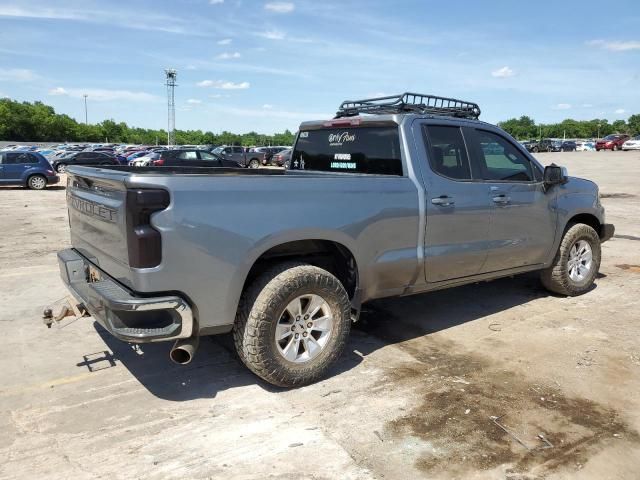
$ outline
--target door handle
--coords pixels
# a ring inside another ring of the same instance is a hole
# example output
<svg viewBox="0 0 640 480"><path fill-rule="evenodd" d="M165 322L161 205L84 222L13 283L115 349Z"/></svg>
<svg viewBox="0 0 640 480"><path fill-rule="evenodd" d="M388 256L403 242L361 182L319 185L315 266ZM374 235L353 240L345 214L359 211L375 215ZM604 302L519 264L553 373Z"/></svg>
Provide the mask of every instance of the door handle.
<svg viewBox="0 0 640 480"><path fill-rule="evenodd" d="M510 202L510 198L504 194L499 194L501 195L494 196L493 199L494 203L501 204L506 204Z"/></svg>
<svg viewBox="0 0 640 480"><path fill-rule="evenodd" d="M431 199L431 203L435 205L444 206L448 206L453 205L455 204L454 200L450 197L445 195L441 195L443 196L433 198Z"/></svg>

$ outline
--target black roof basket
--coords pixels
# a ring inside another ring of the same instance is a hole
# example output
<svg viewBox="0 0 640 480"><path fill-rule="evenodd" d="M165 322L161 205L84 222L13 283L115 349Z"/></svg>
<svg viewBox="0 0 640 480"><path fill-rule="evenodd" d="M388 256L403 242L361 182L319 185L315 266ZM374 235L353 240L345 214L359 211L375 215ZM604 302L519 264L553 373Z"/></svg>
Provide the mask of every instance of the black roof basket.
<svg viewBox="0 0 640 480"><path fill-rule="evenodd" d="M478 119L481 112L480 107L475 103L449 98L430 95L411 93L402 93L404 94L351 101L344 101L340 106L335 118L348 117L363 114L383 114L416 113L439 115L473 119Z"/></svg>

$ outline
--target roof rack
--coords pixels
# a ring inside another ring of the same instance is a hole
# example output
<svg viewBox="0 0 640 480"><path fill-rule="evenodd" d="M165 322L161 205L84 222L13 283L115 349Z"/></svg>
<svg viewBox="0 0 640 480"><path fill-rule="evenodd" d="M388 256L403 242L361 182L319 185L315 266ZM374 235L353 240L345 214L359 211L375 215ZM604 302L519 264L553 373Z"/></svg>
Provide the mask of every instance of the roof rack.
<svg viewBox="0 0 640 480"><path fill-rule="evenodd" d="M341 103L335 118L355 116L361 114L386 114L409 113L421 113L450 116L462 118L478 119L481 113L480 107L476 103L450 98L408 92L403 94L352 101L348 100Z"/></svg>

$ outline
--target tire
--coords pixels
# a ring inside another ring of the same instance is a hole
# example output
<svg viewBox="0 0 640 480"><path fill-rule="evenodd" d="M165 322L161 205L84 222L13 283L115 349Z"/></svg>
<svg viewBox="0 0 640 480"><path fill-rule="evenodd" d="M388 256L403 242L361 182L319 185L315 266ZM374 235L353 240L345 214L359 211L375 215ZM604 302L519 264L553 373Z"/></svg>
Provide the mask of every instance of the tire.
<svg viewBox="0 0 640 480"><path fill-rule="evenodd" d="M541 271L541 282L547 290L561 295L572 296L580 295L590 290L599 270L601 259L601 248L600 239L596 231L586 224L577 223L571 225L567 228L551 266ZM591 252L591 261L588 268L582 278L576 275L576 270L572 270L569 264L572 256L574 247L579 247L585 243L587 244Z"/></svg>
<svg viewBox="0 0 640 480"><path fill-rule="evenodd" d="M240 359L251 371L264 380L278 387L297 387L312 383L322 378L341 354L346 344L351 326L349 298L343 286L335 276L323 269L303 263L287 262L270 269L258 277L243 293L238 310L233 331L234 343ZM298 323L289 312L289 307L301 300L299 312ZM306 309L316 308L318 297L323 306L309 319L305 317ZM319 349L311 354L311 336ZM283 335L280 341L276 341L276 332ZM310 297L306 306L303 300ZM307 338L305 344L302 335Z"/></svg>
<svg viewBox="0 0 640 480"><path fill-rule="evenodd" d="M260 168L260 161L257 159L251 159L248 165L248 168L255 169Z"/></svg>
<svg viewBox="0 0 640 480"><path fill-rule="evenodd" d="M47 180L45 176L36 174L29 177L27 183L28 188L35 190L41 190L45 189L47 184Z"/></svg>
<svg viewBox="0 0 640 480"><path fill-rule="evenodd" d="M531 151L534 153L538 153L539 152L539 148L537 147L533 147Z"/></svg>
<svg viewBox="0 0 640 480"><path fill-rule="evenodd" d="M618 146L614 144L612 148L612 151L616 151L620 148Z"/></svg>
<svg viewBox="0 0 640 480"><path fill-rule="evenodd" d="M66 164L60 163L57 165L56 166L56 172L62 174L64 174L66 171Z"/></svg>

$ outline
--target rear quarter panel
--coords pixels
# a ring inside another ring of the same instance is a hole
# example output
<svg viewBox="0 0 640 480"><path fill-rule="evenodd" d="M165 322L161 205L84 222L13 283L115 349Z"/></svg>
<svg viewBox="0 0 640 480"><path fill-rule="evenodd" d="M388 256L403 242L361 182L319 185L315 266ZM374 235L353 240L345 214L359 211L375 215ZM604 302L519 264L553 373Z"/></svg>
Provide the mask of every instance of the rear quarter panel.
<svg viewBox="0 0 640 480"><path fill-rule="evenodd" d="M205 177L133 177L129 179L130 186L165 186L171 193L171 206L166 210L153 215L152 224L162 232L163 258L161 265L153 269L134 270L129 285L138 292L179 291L186 293L196 307L201 327L232 324L246 276L256 260L270 248L291 241L309 239L329 240L342 244L351 251L356 260L363 299L401 293L416 276L420 266L418 260L418 193L410 178L342 175L318 176L304 174L272 177L253 176Z"/></svg>

